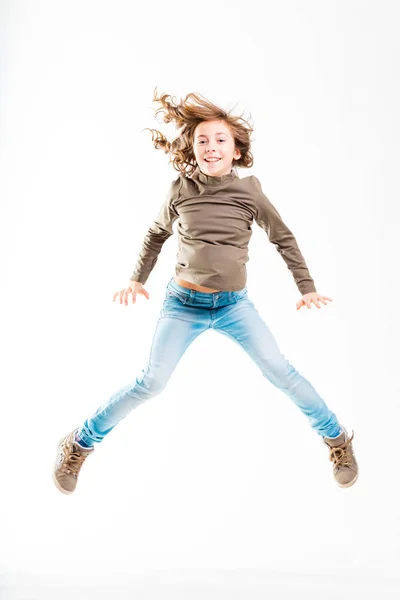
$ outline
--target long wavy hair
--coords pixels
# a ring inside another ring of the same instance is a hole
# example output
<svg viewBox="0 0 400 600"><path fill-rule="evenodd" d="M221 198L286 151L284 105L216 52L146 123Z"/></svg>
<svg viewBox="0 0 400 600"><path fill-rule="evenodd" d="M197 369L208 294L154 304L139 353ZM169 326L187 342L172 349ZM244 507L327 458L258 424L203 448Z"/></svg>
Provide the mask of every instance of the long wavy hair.
<svg viewBox="0 0 400 600"><path fill-rule="evenodd" d="M158 102L161 106L155 110L155 118L159 113L163 113L163 121L167 123L174 122L176 129L180 130L179 135L170 142L164 134L155 129L144 128L152 133L152 140L156 149L162 149L165 153L170 155L170 161L175 169L185 176L190 176L197 170L197 164L193 150L194 134L197 125L204 121L219 119L224 120L231 132L234 139L235 147L240 151L241 155L239 159L233 159L233 167L250 168L253 164L253 156L250 149L251 145L250 136L254 130L248 121L239 116L235 116L209 101L199 93L189 93L179 102L172 95L164 94L159 95L155 87L153 102Z"/></svg>

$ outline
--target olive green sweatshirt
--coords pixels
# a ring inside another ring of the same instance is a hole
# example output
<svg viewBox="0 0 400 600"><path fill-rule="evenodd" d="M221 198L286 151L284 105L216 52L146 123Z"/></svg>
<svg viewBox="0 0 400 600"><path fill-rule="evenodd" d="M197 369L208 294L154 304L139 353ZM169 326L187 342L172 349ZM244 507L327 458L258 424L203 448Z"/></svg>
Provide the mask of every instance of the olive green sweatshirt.
<svg viewBox="0 0 400 600"><path fill-rule="evenodd" d="M210 176L197 169L191 177L180 175L173 181L155 220L146 234L131 280L145 284L156 263L163 244L173 233L173 223L177 220L178 243L179 249L175 266L175 275L194 284L224 291L238 291L245 287L247 279L248 246L252 233L251 226L254 220L267 234L269 241L274 244L290 271L301 294L317 291L293 234L284 223L278 212L263 192L259 180L254 176L239 178L233 168L229 174L218 176Z"/></svg>

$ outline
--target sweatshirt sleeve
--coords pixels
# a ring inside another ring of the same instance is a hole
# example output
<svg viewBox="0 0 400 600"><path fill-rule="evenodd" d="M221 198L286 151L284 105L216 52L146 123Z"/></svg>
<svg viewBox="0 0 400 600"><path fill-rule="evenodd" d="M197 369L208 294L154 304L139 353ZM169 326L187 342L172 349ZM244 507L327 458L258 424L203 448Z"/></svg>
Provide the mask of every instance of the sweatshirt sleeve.
<svg viewBox="0 0 400 600"><path fill-rule="evenodd" d="M296 240L290 229L286 226L278 212L263 192L259 180L253 175L254 184L256 191L255 195L256 209L256 214L255 219L258 225L267 233L269 240L276 248L286 263L293 276L295 282L302 296L307 293L316 291L314 281L310 275L304 259L297 244Z"/></svg>
<svg viewBox="0 0 400 600"><path fill-rule="evenodd" d="M139 282L145 284L149 276L157 261L159 254L164 243L173 233L172 225L179 216L174 207L174 202L178 197L182 181L180 174L171 184L165 199L153 223L146 233L138 259L133 273L130 280Z"/></svg>

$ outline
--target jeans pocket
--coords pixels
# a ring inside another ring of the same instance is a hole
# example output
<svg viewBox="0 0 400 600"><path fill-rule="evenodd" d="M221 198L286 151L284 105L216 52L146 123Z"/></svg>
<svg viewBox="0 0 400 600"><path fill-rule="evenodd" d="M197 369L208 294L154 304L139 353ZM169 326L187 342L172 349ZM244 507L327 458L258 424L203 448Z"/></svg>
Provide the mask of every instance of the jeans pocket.
<svg viewBox="0 0 400 600"><path fill-rule="evenodd" d="M182 304L186 304L187 300L187 296L185 294L178 291L172 288L168 288L166 294L165 298L165 302L169 299L174 299L179 300Z"/></svg>
<svg viewBox="0 0 400 600"><path fill-rule="evenodd" d="M235 301L237 302L241 300L246 297L247 297L248 293L247 287L246 287L236 292L235 293Z"/></svg>

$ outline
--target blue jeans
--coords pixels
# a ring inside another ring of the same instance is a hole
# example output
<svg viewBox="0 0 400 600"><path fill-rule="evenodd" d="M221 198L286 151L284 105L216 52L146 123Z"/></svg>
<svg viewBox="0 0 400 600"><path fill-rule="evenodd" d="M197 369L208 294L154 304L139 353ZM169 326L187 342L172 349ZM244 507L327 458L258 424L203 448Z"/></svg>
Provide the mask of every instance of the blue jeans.
<svg viewBox="0 0 400 600"><path fill-rule="evenodd" d="M87 419L79 430L78 435L82 441L91 446L96 442L100 442L113 428L137 406L162 392L185 351L198 336L211 328L227 336L242 347L260 368L262 375L291 398L308 419L311 425L320 436L336 437L343 431L335 414L331 412L322 398L307 380L299 374L280 351L274 337L248 297L247 287L237 291L208 293L196 291L180 286L171 278L166 289L166 293L152 342L149 358L141 374L114 394Z"/></svg>

